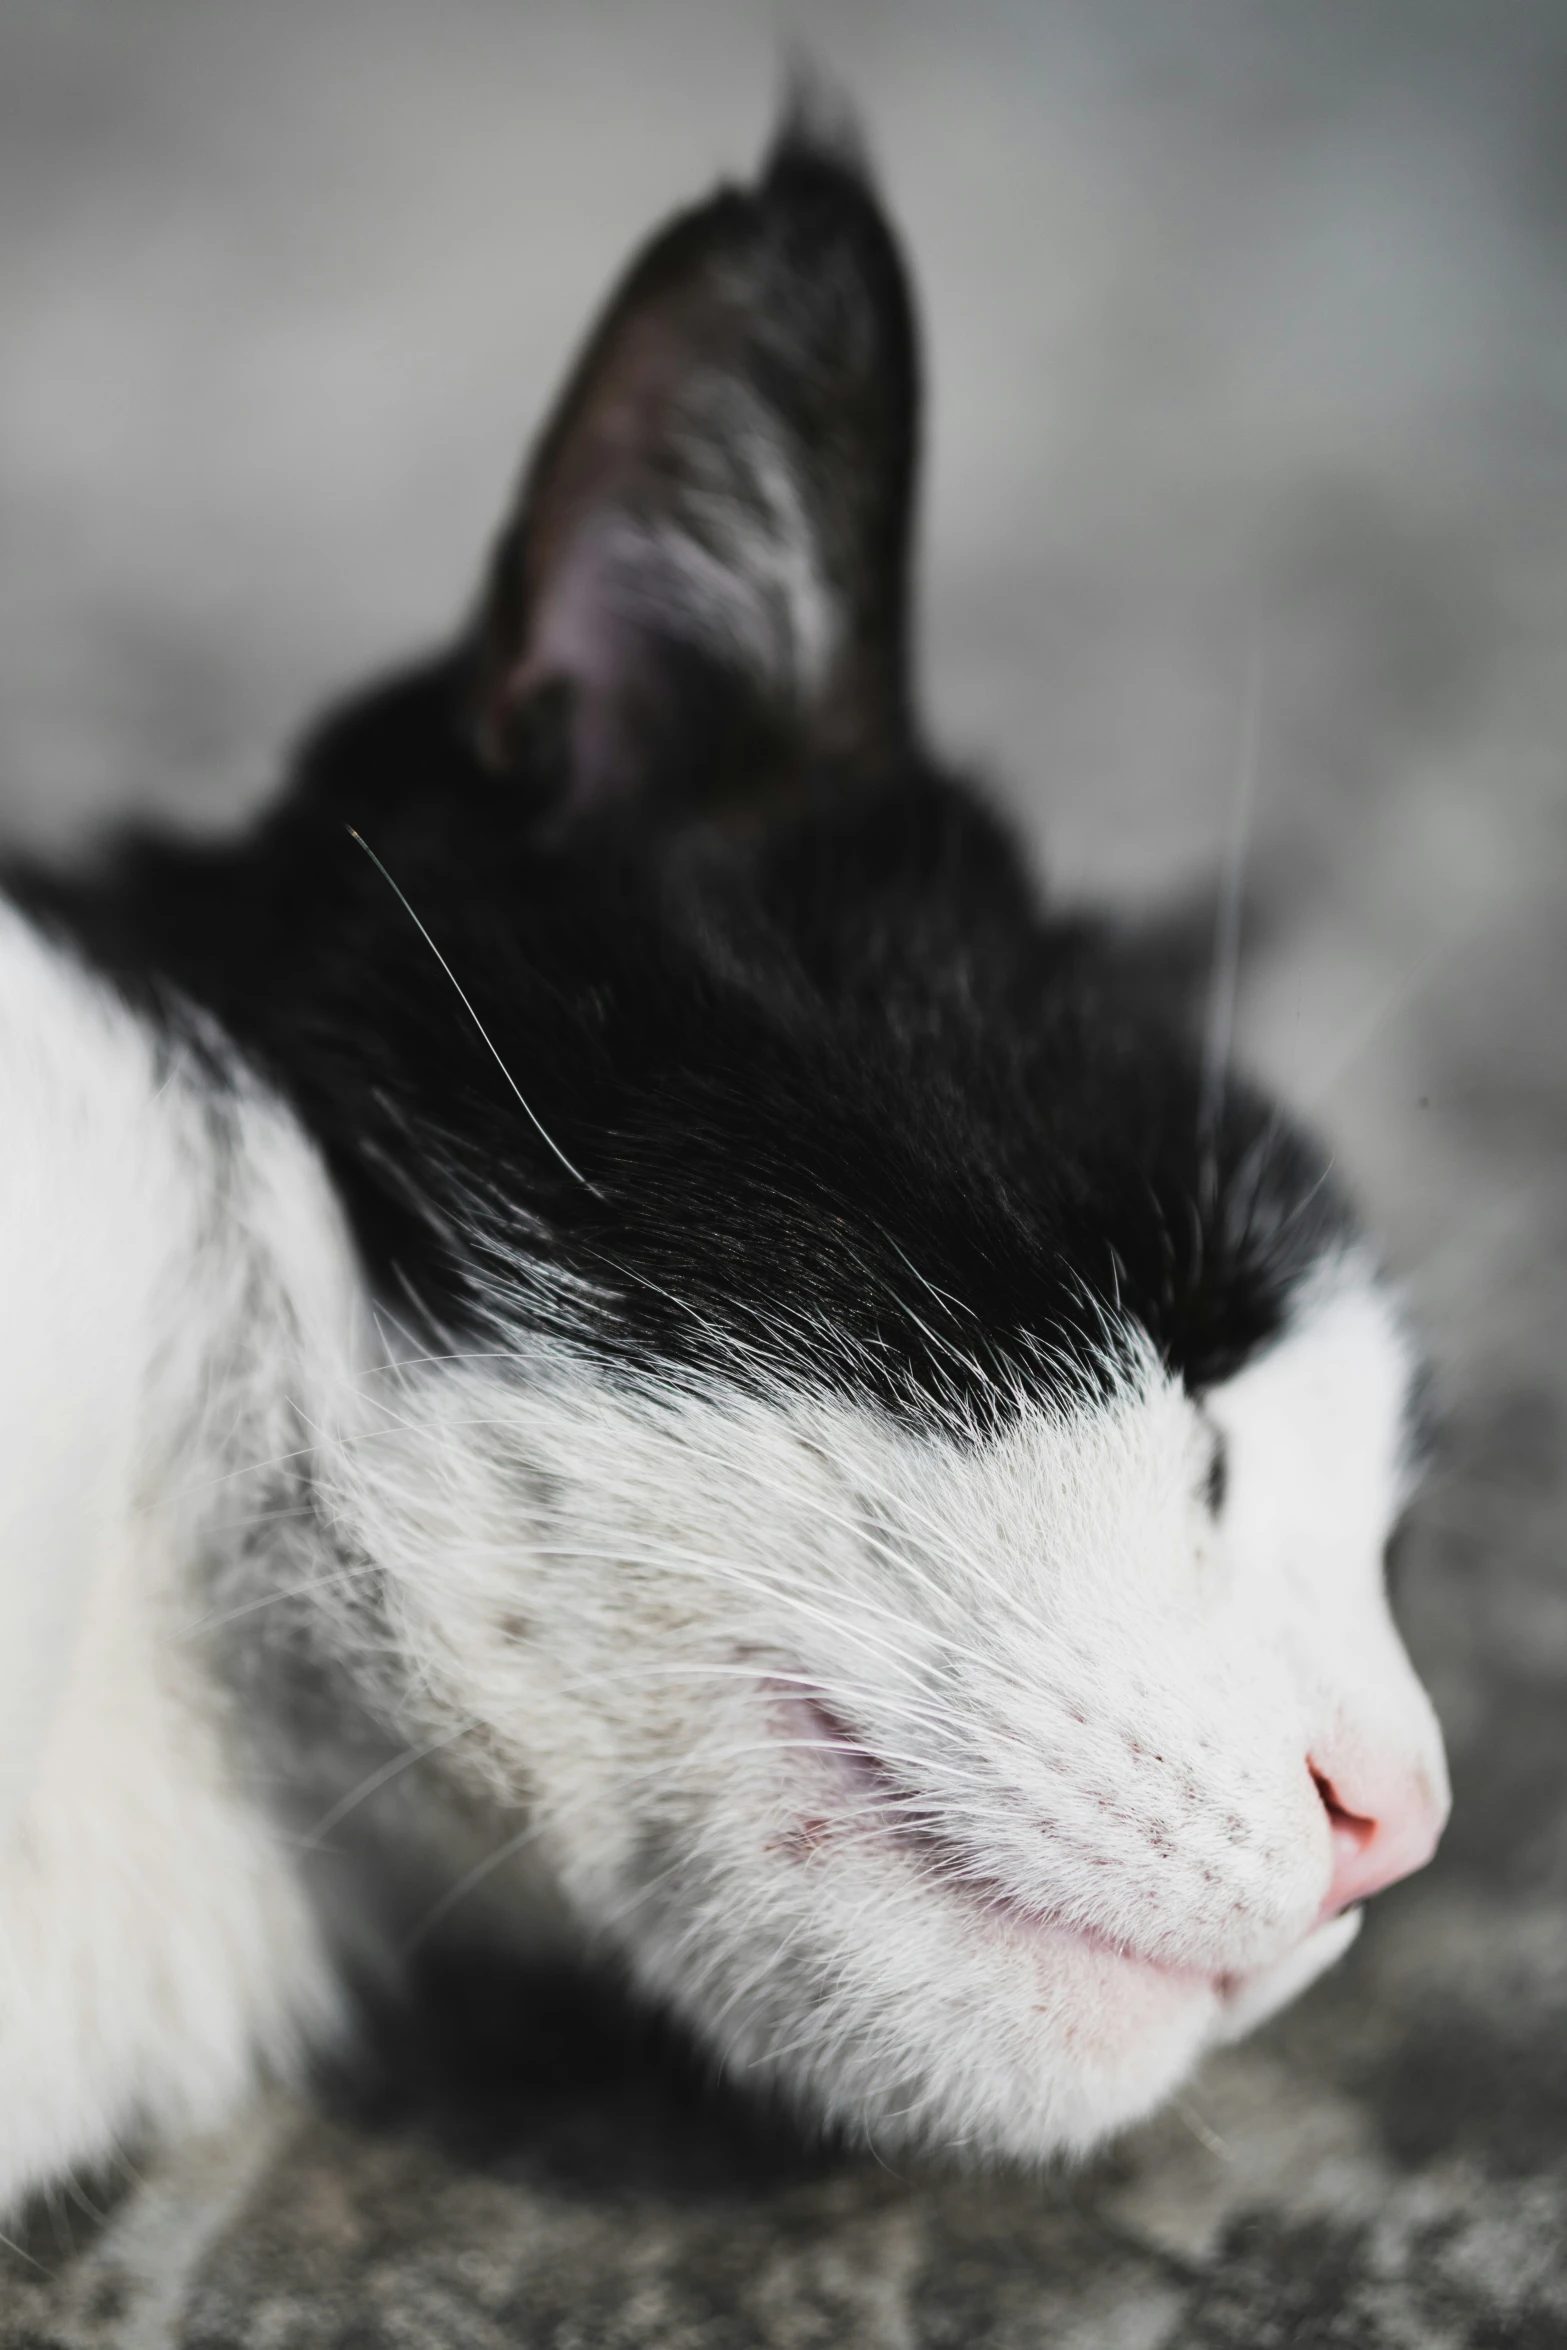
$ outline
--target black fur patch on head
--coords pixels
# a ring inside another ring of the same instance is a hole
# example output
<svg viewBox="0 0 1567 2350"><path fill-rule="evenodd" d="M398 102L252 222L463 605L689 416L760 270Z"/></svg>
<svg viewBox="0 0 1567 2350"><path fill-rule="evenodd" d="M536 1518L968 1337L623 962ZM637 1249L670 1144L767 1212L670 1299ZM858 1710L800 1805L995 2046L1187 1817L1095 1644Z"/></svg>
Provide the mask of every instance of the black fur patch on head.
<svg viewBox="0 0 1567 2350"><path fill-rule="evenodd" d="M542 1316L538 1272L569 1277L585 1342L630 1370L673 1362L731 1370L741 1349L791 1375L912 1405L1097 1379L1107 1334L1130 1320L1196 1389L1225 1376L1278 1330L1292 1291L1346 1224L1320 1157L1247 1088L1231 1087L1216 1136L1200 1134L1200 1061L1176 1003L1159 999L1111 927L1040 914L1011 841L960 785L913 763L851 788L829 771L803 785L800 806L750 838L700 824L650 828L610 815L541 846L508 790L468 764L457 674L442 668L388 690L331 727L308 760L299 794L255 843L229 854L144 849L122 867L94 927L121 971L150 955L170 983L209 1006L283 1087L322 1146L378 1284L450 1330L507 1310ZM378 852L469 999L466 1007L408 914L344 827L351 821Z"/></svg>
<svg viewBox="0 0 1567 2350"><path fill-rule="evenodd" d="M1348 1227L1320 1156L1243 1085L1207 1110L1183 1003L1158 964L1110 926L1041 911L1013 841L966 787L932 766L913 736L905 671L908 531L916 405L910 308L891 234L852 166L791 139L752 192L725 191L657 239L614 301L542 443L473 630L454 653L348 707L308 747L293 791L250 840L230 850L131 845L97 889L30 886L129 986L212 1011L286 1093L321 1146L376 1284L441 1329L557 1327L631 1377L678 1366L840 1387L913 1411L1009 1412L1019 1395L1099 1386L1128 1324L1197 1390L1227 1375L1277 1331L1298 1283Z"/></svg>

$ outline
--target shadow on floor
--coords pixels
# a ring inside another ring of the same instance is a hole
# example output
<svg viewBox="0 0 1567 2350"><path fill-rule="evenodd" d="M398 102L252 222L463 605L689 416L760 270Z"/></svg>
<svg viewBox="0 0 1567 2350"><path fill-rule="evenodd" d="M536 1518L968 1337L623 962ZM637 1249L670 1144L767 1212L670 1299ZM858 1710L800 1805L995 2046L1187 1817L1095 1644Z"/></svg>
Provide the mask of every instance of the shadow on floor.
<svg viewBox="0 0 1567 2350"><path fill-rule="evenodd" d="M845 2144L805 2132L773 2098L720 2078L713 2064L678 2027L636 2000L609 1970L554 1961L526 1965L486 1953L444 1953L420 1966L408 2002L366 2001L362 2034L350 2060L323 2079L322 2094L336 2113L370 2132L420 2137L466 2167L593 2198L750 2199L832 2172L850 2159Z"/></svg>

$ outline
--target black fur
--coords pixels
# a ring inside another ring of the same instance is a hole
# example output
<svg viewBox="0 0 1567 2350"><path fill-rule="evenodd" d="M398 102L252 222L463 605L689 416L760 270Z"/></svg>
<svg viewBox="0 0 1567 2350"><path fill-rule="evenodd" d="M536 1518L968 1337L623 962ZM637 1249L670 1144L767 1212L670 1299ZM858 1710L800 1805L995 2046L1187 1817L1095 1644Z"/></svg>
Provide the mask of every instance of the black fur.
<svg viewBox="0 0 1567 2350"><path fill-rule="evenodd" d="M905 575L916 402L909 304L892 241L855 167L792 136L753 193L727 191L668 230L626 281L546 436L475 626L453 653L354 702L315 735L286 798L248 840L219 850L145 839L122 845L93 884L19 877L17 890L169 1019L201 1006L283 1090L323 1149L378 1290L447 1332L493 1327L496 1300L537 1321L565 1275L577 1340L634 1374L653 1366L760 1363L806 1382L866 1390L917 1414L962 1398L988 1416L1013 1389L1101 1379L1106 1330L1134 1321L1196 1390L1226 1375L1279 1328L1291 1291L1347 1222L1320 1155L1239 1082L1206 1107L1184 997L1115 926L1041 910L1016 845L969 787L930 764L909 717ZM708 528L683 432L722 429L734 383L751 455L720 450L718 477L736 501L698 555L756 558L748 611L770 592L768 474L751 465L758 417L790 477L841 626L814 687L656 593ZM602 633L579 668L539 616L571 563ZM652 573L599 580L592 551L606 516ZM395 879L471 1002L473 1017L352 827ZM652 391L622 354L655 351Z"/></svg>

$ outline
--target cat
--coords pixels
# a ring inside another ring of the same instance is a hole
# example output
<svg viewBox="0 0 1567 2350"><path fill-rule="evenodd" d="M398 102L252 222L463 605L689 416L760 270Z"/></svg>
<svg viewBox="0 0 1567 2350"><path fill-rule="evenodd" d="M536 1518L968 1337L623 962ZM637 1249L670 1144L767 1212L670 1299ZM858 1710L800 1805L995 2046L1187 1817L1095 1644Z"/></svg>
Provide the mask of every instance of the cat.
<svg viewBox="0 0 1567 2350"><path fill-rule="evenodd" d="M676 217L632 264L570 377L456 644L329 715L277 803L233 843L126 836L83 871L12 868L0 921L0 1257L7 1324L0 1462L0 2207L143 2135L202 2129L346 2027L347 1991L442 1927L605 1950L724 2065L874 2146L1024 2163L1088 2148L1169 2094L1205 2049L1268 2016L1345 1951L1365 1898L1431 1857L1449 1801L1439 1729L1387 1610L1382 1551L1420 1470L1420 1354L1322 1150L1246 1081L1206 1065L1194 991L1127 926L1043 899L1006 824L925 746L908 672L919 355L903 261L856 149L792 117L756 177Z"/></svg>

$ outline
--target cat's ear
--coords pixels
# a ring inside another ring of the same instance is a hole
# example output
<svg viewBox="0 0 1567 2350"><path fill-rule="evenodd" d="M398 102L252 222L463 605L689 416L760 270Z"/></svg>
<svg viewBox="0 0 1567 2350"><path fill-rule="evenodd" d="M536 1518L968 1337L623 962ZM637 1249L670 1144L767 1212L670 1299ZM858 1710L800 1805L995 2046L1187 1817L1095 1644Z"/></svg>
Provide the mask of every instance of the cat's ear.
<svg viewBox="0 0 1567 2350"><path fill-rule="evenodd" d="M495 769L523 768L543 729L570 807L586 808L657 786L672 770L705 791L714 772L727 790L749 769L819 757L872 767L894 755L908 732L908 558L917 415L917 360L910 298L898 250L861 167L841 141L786 128L754 189L728 189L672 221L634 263L595 331L542 438L495 554L477 625L473 720L480 755Z"/></svg>

